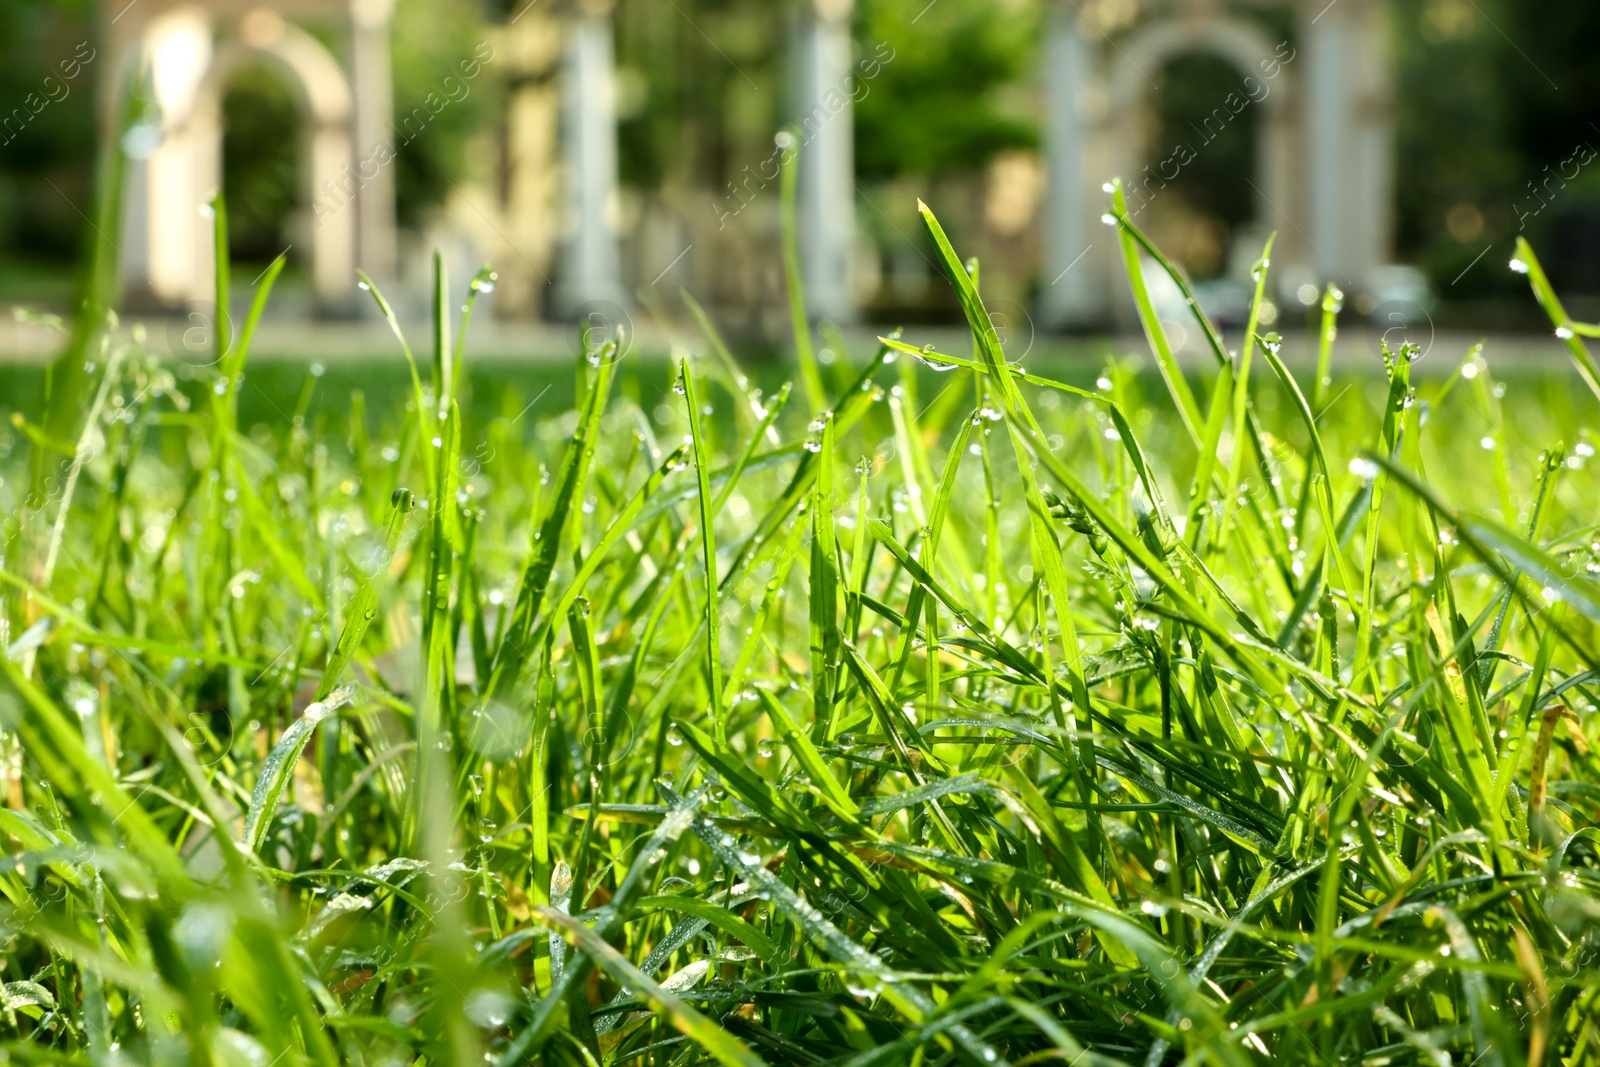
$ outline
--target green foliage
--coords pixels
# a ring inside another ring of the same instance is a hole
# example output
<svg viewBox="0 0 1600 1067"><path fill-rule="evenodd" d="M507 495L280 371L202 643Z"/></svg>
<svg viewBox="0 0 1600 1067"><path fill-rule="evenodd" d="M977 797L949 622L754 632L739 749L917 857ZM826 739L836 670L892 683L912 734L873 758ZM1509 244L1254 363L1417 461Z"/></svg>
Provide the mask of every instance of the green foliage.
<svg viewBox="0 0 1600 1067"><path fill-rule="evenodd" d="M967 0L863 0L859 5L857 36L863 54L875 54L886 44L891 55L856 109L856 156L858 173L866 180L909 174L937 176L978 170L1002 149L1032 145L1037 137L1026 111L1006 96L1006 86L1017 84L1032 67L1031 44L1039 39L1041 13L1035 5Z"/></svg>
<svg viewBox="0 0 1600 1067"><path fill-rule="evenodd" d="M621 180L629 186L653 192L677 183L724 192L725 182L747 179L772 152L772 129L786 119L786 36L792 25L788 5L748 0L619 0L615 9L619 164Z"/></svg>
<svg viewBox="0 0 1600 1067"><path fill-rule="evenodd" d="M186 394L165 368L113 329L81 425L53 435L19 412L2 488L33 454L52 473L15 513L0 574L0 841L0 1049L10 1061L157 1064L856 1064L1407 1062L1588 1063L1600 1040L1595 681L1600 620L1593 447L1577 424L1600 398L1587 342L1600 327L1570 321L1529 247L1517 252L1593 395L1561 383L1547 405L1502 395L1479 351L1428 379L1409 348L1387 354L1383 376L1301 388L1274 335L1250 339L1238 359L1196 313L1215 364L1187 374L1159 343L1159 378L1114 366L1089 390L1011 363L985 308L978 274L925 207L922 222L974 336L970 355L888 339L824 384L826 408L792 412L742 375L699 305L711 352L665 371L640 367L625 338L585 336L566 400L541 409L463 403L458 298L437 259L431 365L401 336L410 397L368 417L363 395L336 396L337 425L306 418L323 379L313 372L276 429L240 432L251 336L282 260L257 282L250 317ZM1143 277L1169 264L1128 219L1120 188L1111 202L1140 313L1160 336ZM466 286L469 309L493 278L486 268Z"/></svg>
<svg viewBox="0 0 1600 1067"><path fill-rule="evenodd" d="M398 0L391 33L395 113L393 142L397 205L402 223L414 226L447 197L471 164L468 149L471 138L496 110L493 98L503 73L494 69L493 49L479 11L469 0Z"/></svg>
<svg viewBox="0 0 1600 1067"><path fill-rule="evenodd" d="M95 141L96 85L102 72L94 69L105 53L97 51L91 5L43 0L13 0L0 7L0 248L9 248L31 260L66 259L79 250L83 219L75 205L92 215L89 181ZM25 286L33 279L16 279Z"/></svg>
<svg viewBox="0 0 1600 1067"><path fill-rule="evenodd" d="M1588 292L1600 291L1600 279L1585 248L1600 220L1600 176L1594 163L1573 167L1572 156L1584 145L1600 151L1600 116L1593 45L1600 31L1600 10L1591 4L1524 4L1507 0L1396 0L1392 9L1396 70L1395 109L1400 167L1397 219L1401 251L1419 258L1449 295L1512 294L1517 288L1501 271L1477 269L1461 274L1490 241L1501 251L1518 235L1535 241L1545 251L1560 285Z"/></svg>

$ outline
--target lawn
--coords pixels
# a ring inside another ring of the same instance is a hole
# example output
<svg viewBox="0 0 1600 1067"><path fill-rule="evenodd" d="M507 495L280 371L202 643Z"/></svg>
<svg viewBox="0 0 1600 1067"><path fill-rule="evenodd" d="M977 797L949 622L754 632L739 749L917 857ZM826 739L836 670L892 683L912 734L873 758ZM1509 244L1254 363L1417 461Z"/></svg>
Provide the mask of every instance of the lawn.
<svg viewBox="0 0 1600 1067"><path fill-rule="evenodd" d="M1600 662L1592 328L1568 322L1528 248L1518 258L1577 373L1506 383L1479 352L1390 352L1381 373L1291 372L1268 333L1232 353L1195 313L1214 358L1201 373L1179 370L1144 299L1150 356L1075 384L1008 362L978 294L982 279L922 216L973 334L970 350L936 352L909 333L825 368L815 359L797 287L796 384L752 383L704 315L700 352L677 366L642 365L616 337L587 336L569 374L475 377L459 337L486 280L439 280L434 323L398 388L354 373L276 365L253 394L249 323L182 379L115 328L40 410L18 412L0 453L6 521L0 576L0 724L4 724L3 1044L11 1062L119 1064L898 1064L1159 1063L1569 1064L1600 1060L1600 869L1595 697ZM1133 279L1168 269L1116 198L1112 210ZM1321 305L1324 353L1342 314L1332 289Z"/></svg>

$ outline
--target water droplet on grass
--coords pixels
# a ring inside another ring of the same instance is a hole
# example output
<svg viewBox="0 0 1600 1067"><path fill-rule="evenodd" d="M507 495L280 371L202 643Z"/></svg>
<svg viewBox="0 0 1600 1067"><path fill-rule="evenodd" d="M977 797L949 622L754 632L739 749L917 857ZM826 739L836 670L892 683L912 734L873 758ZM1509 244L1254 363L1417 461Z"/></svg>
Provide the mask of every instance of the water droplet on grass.
<svg viewBox="0 0 1600 1067"><path fill-rule="evenodd" d="M1373 461L1360 456L1349 461L1349 471L1367 481L1375 479L1380 472L1380 467Z"/></svg>

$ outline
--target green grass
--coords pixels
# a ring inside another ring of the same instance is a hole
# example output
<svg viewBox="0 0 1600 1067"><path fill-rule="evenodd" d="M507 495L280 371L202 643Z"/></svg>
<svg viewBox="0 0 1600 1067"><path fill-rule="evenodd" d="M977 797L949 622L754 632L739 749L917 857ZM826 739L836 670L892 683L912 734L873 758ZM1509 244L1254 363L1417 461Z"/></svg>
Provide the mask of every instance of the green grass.
<svg viewBox="0 0 1600 1067"><path fill-rule="evenodd" d="M967 265L923 213L974 338L971 352L933 352L895 338L762 395L695 304L707 351L662 375L597 336L538 411L498 389L470 399L458 287L439 274L436 318L398 394L306 375L274 418L249 399L247 322L190 389L112 328L72 420L20 412L5 446L0 680L3 987L0 1048L10 1061L163 1064L899 1064L1100 1063L1577 1064L1600 1060L1595 732L1600 595L1590 394L1576 377L1507 393L1478 353L1414 383L1409 350L1393 353L1383 377L1295 380L1267 336L1235 358L1212 330L1216 368L1185 375L1153 327L1156 376L1122 365L1085 389L1007 363ZM1585 342L1523 248L1535 292L1588 376ZM1122 213L1113 203L1129 264L1167 269Z"/></svg>

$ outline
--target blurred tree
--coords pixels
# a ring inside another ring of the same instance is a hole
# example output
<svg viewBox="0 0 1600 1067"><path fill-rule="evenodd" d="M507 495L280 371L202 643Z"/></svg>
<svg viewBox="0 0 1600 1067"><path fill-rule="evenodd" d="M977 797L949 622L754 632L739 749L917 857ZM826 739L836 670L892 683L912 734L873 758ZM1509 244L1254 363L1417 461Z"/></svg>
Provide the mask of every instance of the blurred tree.
<svg viewBox="0 0 1600 1067"><path fill-rule="evenodd" d="M620 167L622 182L636 188L654 190L666 185L719 188L745 165L758 162L777 127L783 122L784 45L788 23L784 5L754 0L620 0L616 9Z"/></svg>
<svg viewBox="0 0 1600 1067"><path fill-rule="evenodd" d="M1510 89L1510 135L1523 166L1518 219L1526 219L1529 211L1539 212L1530 228L1545 250L1554 282L1587 293L1600 294L1600 63L1595 62L1600 40L1600 3L1508 3L1505 45L1498 53L1498 80Z"/></svg>
<svg viewBox="0 0 1600 1067"><path fill-rule="evenodd" d="M1600 5L1582 0L1536 4L1507 0L1393 0L1399 176L1397 195L1400 253L1424 265L1447 297L1522 293L1526 284L1502 268L1514 236L1527 236L1541 251L1557 285L1600 293L1600 276L1592 265L1600 260L1600 154L1580 167L1574 153L1600 151L1600 69L1593 61L1595 42L1600 41ZM1489 247L1500 251L1474 262Z"/></svg>
<svg viewBox="0 0 1600 1067"><path fill-rule="evenodd" d="M793 5L760 0L619 0L617 15L621 164L625 183L653 189L669 179L716 188L770 152L770 137L788 116L788 36L793 27ZM910 174L932 176L980 171L1000 150L1035 144L1037 134L1028 118L1028 83L1038 12L1032 0L938 0L857 0L858 55L869 58L883 44L891 58L865 86L855 111L857 168L864 181Z"/></svg>
<svg viewBox="0 0 1600 1067"><path fill-rule="evenodd" d="M84 212L92 212L90 188L95 146L95 88L100 74L91 25L90 3L43 0L5 0L0 5L0 161L0 247L31 259L69 261L80 249ZM66 77L67 70L76 70L76 77Z"/></svg>
<svg viewBox="0 0 1600 1067"><path fill-rule="evenodd" d="M481 7L472 0L398 0L392 28L392 61L396 120L395 129L397 211L402 225L415 226L424 220L429 210L443 203L468 168L472 137L496 111L494 96L498 79Z"/></svg>
<svg viewBox="0 0 1600 1067"><path fill-rule="evenodd" d="M1491 240L1504 239L1514 226L1510 200L1521 163L1507 147L1511 102L1493 77L1501 40L1479 8L1463 0L1396 0L1394 39L1397 52L1397 155L1399 160L1397 238L1401 255L1415 257L1436 278L1448 282L1462 272ZM1515 283L1503 271L1479 270L1462 278L1462 285L1481 292L1486 286L1509 290ZM1496 0L1481 0L1497 10Z"/></svg>
<svg viewBox="0 0 1600 1067"><path fill-rule="evenodd" d="M1014 0L858 0L857 35L862 51L872 52L882 41L893 53L856 109L856 152L858 173L869 180L916 174L932 177L979 170L1004 149L1034 145L1037 137L1026 102L1027 80L1039 37L1040 5Z"/></svg>

